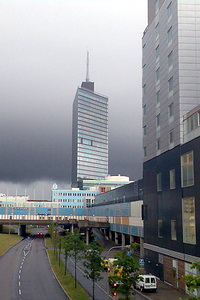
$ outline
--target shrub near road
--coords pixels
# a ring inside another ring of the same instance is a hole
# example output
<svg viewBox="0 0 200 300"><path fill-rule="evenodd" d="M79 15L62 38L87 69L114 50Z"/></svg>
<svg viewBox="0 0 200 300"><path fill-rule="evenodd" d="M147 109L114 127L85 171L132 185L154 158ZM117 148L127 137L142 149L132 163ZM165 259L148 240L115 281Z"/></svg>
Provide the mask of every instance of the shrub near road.
<svg viewBox="0 0 200 300"><path fill-rule="evenodd" d="M0 234L0 256L7 250L14 245L19 242L22 238L21 236L10 234L11 235L7 234Z"/></svg>

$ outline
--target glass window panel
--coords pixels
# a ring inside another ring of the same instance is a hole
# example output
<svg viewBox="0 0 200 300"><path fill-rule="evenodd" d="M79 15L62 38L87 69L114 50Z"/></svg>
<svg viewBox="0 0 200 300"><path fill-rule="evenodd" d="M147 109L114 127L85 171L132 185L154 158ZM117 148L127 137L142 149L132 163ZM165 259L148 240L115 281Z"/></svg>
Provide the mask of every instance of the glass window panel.
<svg viewBox="0 0 200 300"><path fill-rule="evenodd" d="M175 169L171 169L170 172L170 189L175 189L176 185L175 184Z"/></svg>
<svg viewBox="0 0 200 300"><path fill-rule="evenodd" d="M193 151L190 152L185 154L181 156L181 171L182 187L185 187L190 186L194 184L194 174L193 157Z"/></svg>
<svg viewBox="0 0 200 300"><path fill-rule="evenodd" d="M183 242L186 243L192 244L196 244L196 230L195 211L195 201L194 197L189 197L187 198L183 198L182 201L182 215L183 221L182 219L183 229Z"/></svg>
<svg viewBox="0 0 200 300"><path fill-rule="evenodd" d="M157 175L157 191L162 191L162 186L161 177L161 173L160 173L158 174Z"/></svg>
<svg viewBox="0 0 200 300"><path fill-rule="evenodd" d="M177 227L176 220L171 220L171 239L173 240L177 240Z"/></svg>

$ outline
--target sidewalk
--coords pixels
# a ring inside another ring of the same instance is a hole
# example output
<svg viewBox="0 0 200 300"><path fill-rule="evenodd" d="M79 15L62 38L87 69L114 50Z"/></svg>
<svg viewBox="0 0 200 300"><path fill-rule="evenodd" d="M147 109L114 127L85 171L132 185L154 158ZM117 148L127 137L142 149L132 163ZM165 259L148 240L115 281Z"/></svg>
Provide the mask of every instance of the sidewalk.
<svg viewBox="0 0 200 300"><path fill-rule="evenodd" d="M158 280L158 288L156 293L150 292L144 292L140 294L147 296L145 297L150 300L177 300L181 299L184 300L188 299L189 296L184 293L183 291L179 291L175 289L171 286L167 284L160 280Z"/></svg>

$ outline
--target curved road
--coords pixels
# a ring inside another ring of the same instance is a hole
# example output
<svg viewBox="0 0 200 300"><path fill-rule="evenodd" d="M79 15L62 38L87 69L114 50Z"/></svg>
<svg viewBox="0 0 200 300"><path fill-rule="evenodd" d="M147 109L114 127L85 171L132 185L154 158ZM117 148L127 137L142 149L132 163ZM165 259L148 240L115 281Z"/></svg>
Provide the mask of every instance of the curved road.
<svg viewBox="0 0 200 300"><path fill-rule="evenodd" d="M4 300L69 300L61 288L53 274L50 267L45 249L43 238L38 238L28 241L24 240L13 247L0 258L0 299Z"/></svg>

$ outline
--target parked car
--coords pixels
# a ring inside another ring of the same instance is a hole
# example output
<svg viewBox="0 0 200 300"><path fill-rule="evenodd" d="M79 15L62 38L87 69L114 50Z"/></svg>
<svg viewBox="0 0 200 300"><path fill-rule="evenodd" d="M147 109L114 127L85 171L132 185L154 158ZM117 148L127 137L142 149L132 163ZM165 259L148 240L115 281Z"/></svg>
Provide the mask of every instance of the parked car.
<svg viewBox="0 0 200 300"><path fill-rule="evenodd" d="M151 290L156 292L157 288L157 281L155 276L151 275L140 275L138 281L136 283L136 288L142 290L140 291Z"/></svg>

